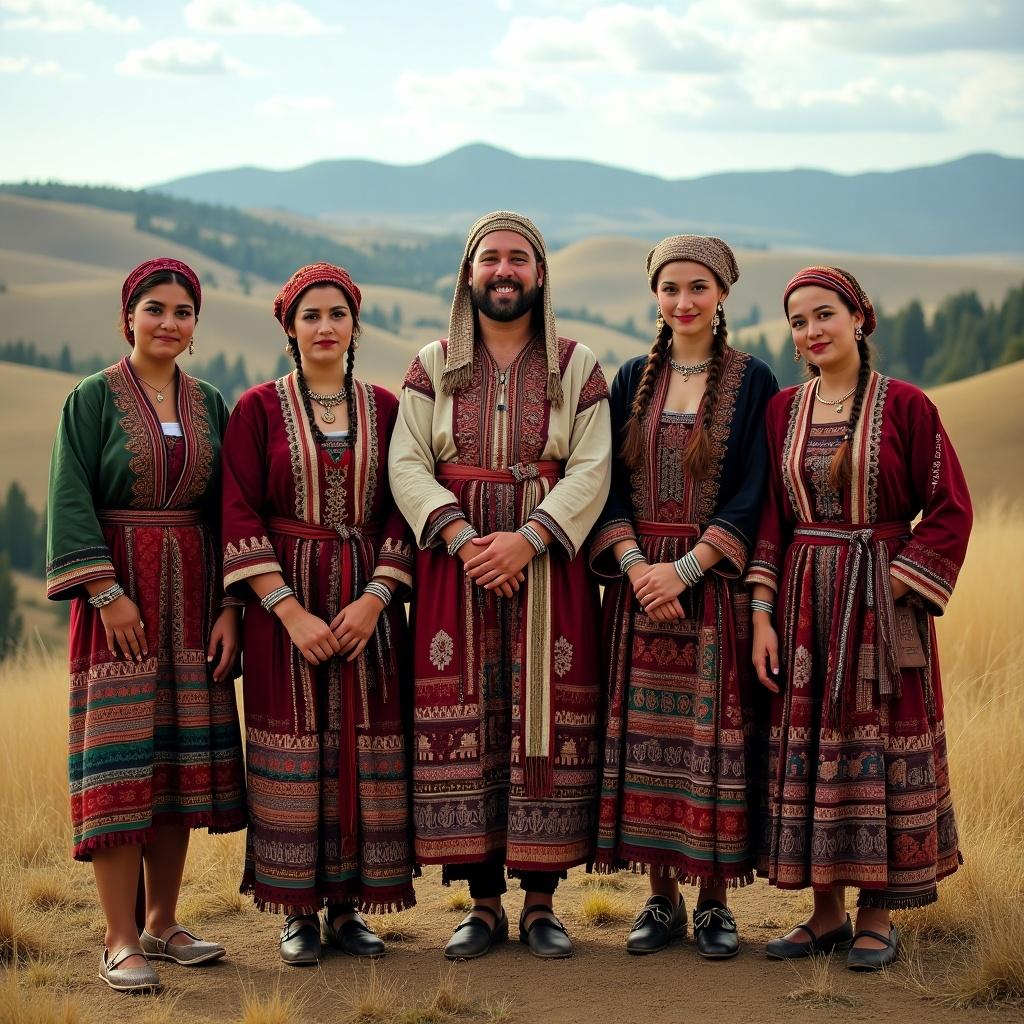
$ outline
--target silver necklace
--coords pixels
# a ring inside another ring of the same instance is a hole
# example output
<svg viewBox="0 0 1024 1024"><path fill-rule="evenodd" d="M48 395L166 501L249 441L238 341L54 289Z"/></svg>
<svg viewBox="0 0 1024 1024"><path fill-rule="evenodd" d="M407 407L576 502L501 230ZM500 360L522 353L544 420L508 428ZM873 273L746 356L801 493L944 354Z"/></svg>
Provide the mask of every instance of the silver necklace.
<svg viewBox="0 0 1024 1024"><path fill-rule="evenodd" d="M322 407L323 411L321 417L324 422L329 424L335 422L336 416L331 410L347 400L347 389L342 387L340 391L333 394L318 394L307 387L306 395Z"/></svg>
<svg viewBox="0 0 1024 1024"><path fill-rule="evenodd" d="M834 400L825 399L819 394L820 384L820 377L815 385L815 398L821 403L834 408L837 413L843 413L844 403L853 396L857 389L856 383L851 390L839 398Z"/></svg>
<svg viewBox="0 0 1024 1024"><path fill-rule="evenodd" d="M672 370L680 374L683 378L685 383L690 378L688 377L707 371L711 365L714 357L712 356L696 364L688 365L682 363L676 360L670 355L669 360Z"/></svg>

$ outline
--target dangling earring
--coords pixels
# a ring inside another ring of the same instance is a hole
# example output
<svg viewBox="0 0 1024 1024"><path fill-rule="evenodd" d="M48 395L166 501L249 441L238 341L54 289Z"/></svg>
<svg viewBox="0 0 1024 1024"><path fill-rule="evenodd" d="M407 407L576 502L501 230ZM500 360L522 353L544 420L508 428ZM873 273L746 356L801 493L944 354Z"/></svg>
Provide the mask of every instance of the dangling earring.
<svg viewBox="0 0 1024 1024"><path fill-rule="evenodd" d="M855 340L859 343L864 340L864 335L862 327L858 324L855 328Z"/></svg>
<svg viewBox="0 0 1024 1024"><path fill-rule="evenodd" d="M188 348L188 352L191 357L194 353L194 338L190 338Z"/></svg>
<svg viewBox="0 0 1024 1024"><path fill-rule="evenodd" d="M353 338L351 343L354 350L358 351L360 343L358 338Z"/></svg>
<svg viewBox="0 0 1024 1024"><path fill-rule="evenodd" d="M665 322L659 306L656 316L655 324L656 330L656 335L659 339L665 326Z"/></svg>
<svg viewBox="0 0 1024 1024"><path fill-rule="evenodd" d="M794 344L793 356L793 360L795 364L801 362L802 357L800 352L798 348Z"/></svg>
<svg viewBox="0 0 1024 1024"><path fill-rule="evenodd" d="M712 330L713 336L717 336L718 331L721 321L721 314L724 314L724 310L720 302L717 305L715 314L712 321Z"/></svg>

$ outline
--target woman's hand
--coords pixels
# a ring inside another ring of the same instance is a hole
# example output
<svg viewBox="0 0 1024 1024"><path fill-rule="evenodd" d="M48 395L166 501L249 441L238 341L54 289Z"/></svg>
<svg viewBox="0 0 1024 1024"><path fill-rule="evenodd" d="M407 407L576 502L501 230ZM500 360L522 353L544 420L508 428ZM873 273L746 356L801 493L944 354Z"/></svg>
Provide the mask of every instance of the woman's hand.
<svg viewBox="0 0 1024 1024"><path fill-rule="evenodd" d="M317 665L326 661L331 657L341 652L341 645L328 624L318 617L309 612L292 596L274 606L273 611L277 614L288 633L292 642L310 664Z"/></svg>
<svg viewBox="0 0 1024 1024"><path fill-rule="evenodd" d="M364 594L350 603L335 616L330 625L330 629L339 642L341 652L350 663L363 651L375 629L379 617L384 607L380 599L371 594Z"/></svg>
<svg viewBox="0 0 1024 1024"><path fill-rule="evenodd" d="M105 632L108 649L114 657L120 657L122 651L125 658L141 662L144 657L148 657L148 646L139 609L133 601L125 595L98 610Z"/></svg>
<svg viewBox="0 0 1024 1024"><path fill-rule="evenodd" d="M485 590L496 590L506 597L511 597L525 579L524 570L536 553L529 541L517 532L492 532L486 536L474 538L460 549L459 555L463 560L466 574Z"/></svg>
<svg viewBox="0 0 1024 1024"><path fill-rule="evenodd" d="M778 694L780 690L778 679L779 667L777 634L769 616L764 612L755 612L753 622L752 660L760 683L772 693Z"/></svg>
<svg viewBox="0 0 1024 1024"><path fill-rule="evenodd" d="M678 598L686 588L671 562L662 562L647 566L641 565L634 567L637 573L631 572L630 577L637 599L648 616L657 621L671 621L685 618L684 613Z"/></svg>
<svg viewBox="0 0 1024 1024"><path fill-rule="evenodd" d="M217 656L218 648L220 649L220 656L213 670L213 681L218 682L230 677L236 665L239 653L241 608L232 606L223 608L215 621L211 631L206 661L211 664Z"/></svg>
<svg viewBox="0 0 1024 1024"><path fill-rule="evenodd" d="M909 592L910 588L905 582L890 574L890 585L893 601L898 602Z"/></svg>

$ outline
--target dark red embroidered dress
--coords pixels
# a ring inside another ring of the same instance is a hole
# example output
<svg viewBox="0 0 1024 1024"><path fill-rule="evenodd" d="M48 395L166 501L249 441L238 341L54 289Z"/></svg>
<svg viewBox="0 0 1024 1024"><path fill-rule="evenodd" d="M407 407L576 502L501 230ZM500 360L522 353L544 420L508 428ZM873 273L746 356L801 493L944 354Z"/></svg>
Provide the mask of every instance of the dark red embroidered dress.
<svg viewBox="0 0 1024 1024"><path fill-rule="evenodd" d="M768 807L758 869L783 888L854 886L861 888L861 904L898 909L934 902L938 880L958 869L959 851L948 773L941 684L932 617L943 613L965 555L973 517L964 475L933 404L916 386L872 373L854 440L852 484L837 494L828 485L828 465L841 437L833 426L813 425L814 382L781 392L770 404L766 418L771 469L759 538L747 580L775 588L783 690L772 702ZM910 601L927 658L924 669L896 666L889 570L910 587Z"/></svg>

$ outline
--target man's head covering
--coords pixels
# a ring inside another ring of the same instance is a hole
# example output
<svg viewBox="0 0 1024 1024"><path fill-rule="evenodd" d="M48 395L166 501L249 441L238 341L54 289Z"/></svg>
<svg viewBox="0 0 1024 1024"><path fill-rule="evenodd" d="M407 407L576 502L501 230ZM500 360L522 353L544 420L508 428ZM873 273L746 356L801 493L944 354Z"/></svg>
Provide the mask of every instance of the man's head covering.
<svg viewBox="0 0 1024 1024"><path fill-rule="evenodd" d="M720 283L728 289L738 280L740 274L734 253L728 244L719 238L712 236L690 235L676 235L664 239L649 252L647 260L647 268L650 288L654 291L658 273L664 265L671 262L687 260L699 263L713 271Z"/></svg>
<svg viewBox="0 0 1024 1024"><path fill-rule="evenodd" d="M829 266L810 266L799 271L787 284L784 293L784 309L788 312L788 301L791 294L798 288L810 285L816 285L835 292L844 298L853 309L860 312L864 316L863 333L865 337L870 336L877 326L877 317L872 303L855 277L849 272L841 268Z"/></svg>
<svg viewBox="0 0 1024 1024"><path fill-rule="evenodd" d="M447 394L454 394L469 384L474 349L475 321L466 269L478 244L486 234L496 231L510 231L520 234L531 244L545 265L545 279L541 291L548 375L547 386L547 398L556 406L561 405L563 398L559 367L557 333L549 286L550 278L546 262L546 249L543 237L532 221L522 215L508 211L495 211L482 217L471 227L457 276L449 326L446 362L441 381L441 389Z"/></svg>
<svg viewBox="0 0 1024 1024"><path fill-rule="evenodd" d="M193 295L195 314L198 318L202 299L201 285L197 274L186 263L173 258L163 257L145 261L132 270L123 282L121 295L122 309L121 323L124 337L130 344L134 344L133 331L128 328L129 305L134 294L142 282L151 275L163 271L174 272L186 280Z"/></svg>
<svg viewBox="0 0 1024 1024"><path fill-rule="evenodd" d="M353 316L358 317L361 301L361 292L345 269L328 263L321 262L305 266L297 270L282 287L274 301L274 315L287 331L286 318L289 310L299 297L310 287L325 285L336 285L344 292L349 302Z"/></svg>

